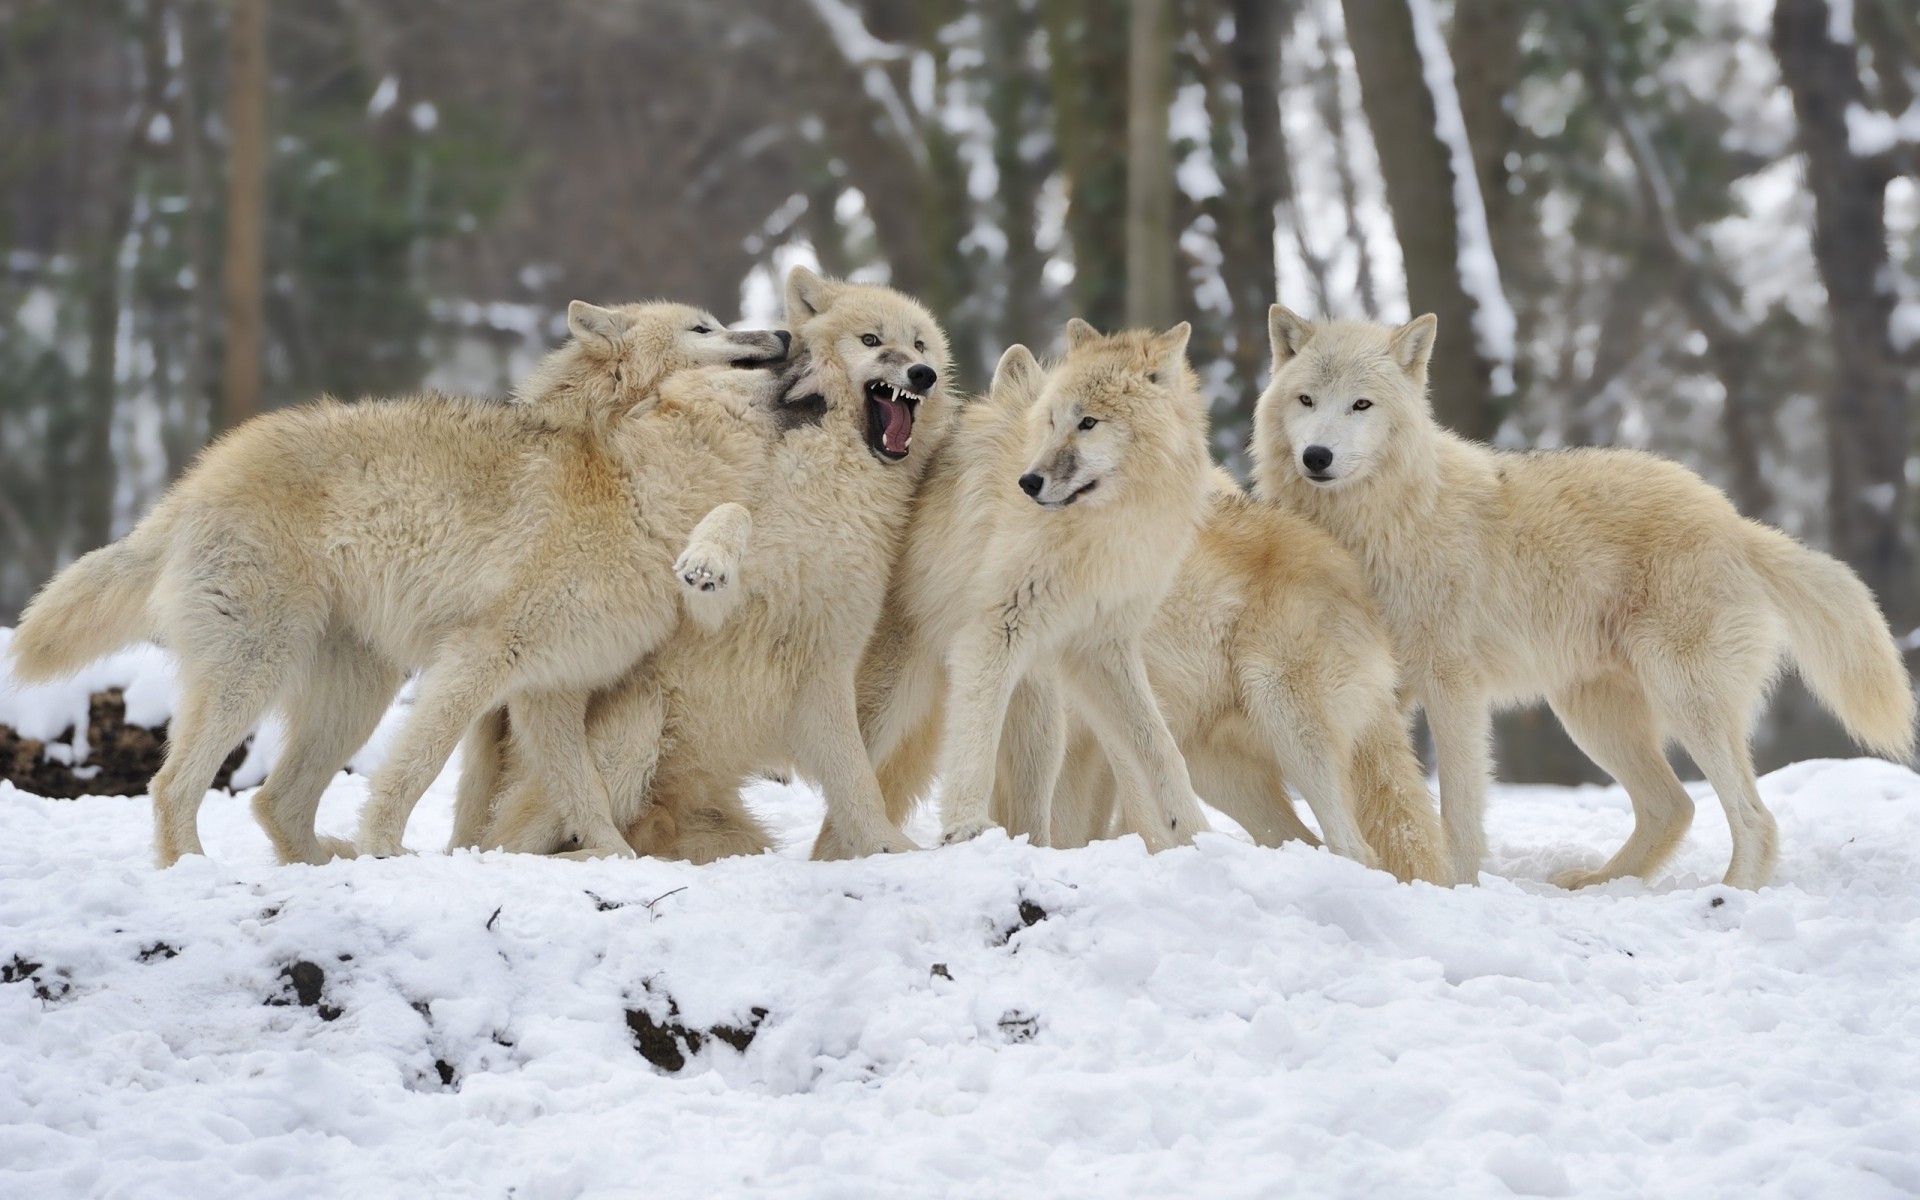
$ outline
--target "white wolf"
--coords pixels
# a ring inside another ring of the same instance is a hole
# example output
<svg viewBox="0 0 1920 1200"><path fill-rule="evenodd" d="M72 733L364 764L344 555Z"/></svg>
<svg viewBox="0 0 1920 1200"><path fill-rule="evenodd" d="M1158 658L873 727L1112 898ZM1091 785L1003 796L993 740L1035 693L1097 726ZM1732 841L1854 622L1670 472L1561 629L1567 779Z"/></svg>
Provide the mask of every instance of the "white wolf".
<svg viewBox="0 0 1920 1200"><path fill-rule="evenodd" d="M1293 811L1285 783L1296 783L1315 814L1330 848L1363 862L1376 861L1401 880L1455 881L1399 700L1392 643L1357 561L1305 517L1246 495L1220 471L1200 533L1144 638L1145 661L1156 699L1176 738L1200 796L1238 821L1263 846L1309 836ZM1051 844L1076 845L1107 832L1113 786L1111 771L1091 738L1081 731L1073 738L1052 813Z"/></svg>
<svg viewBox="0 0 1920 1200"><path fill-rule="evenodd" d="M726 333L712 316L679 304L605 309L576 304L568 316L574 338L541 366L535 386L564 411L616 413L666 389L643 419L606 421L599 433L543 415L540 404L470 403L435 395L345 406L328 400L255 418L212 445L127 538L83 557L48 584L27 609L12 645L15 672L26 680L58 676L135 639L152 636L179 657L181 694L165 763L153 782L158 863L201 852L196 813L221 761L270 707L286 715L286 748L253 804L282 861L320 862L354 847L314 835L313 816L324 785L376 726L408 667L425 666L418 701L373 784L362 822L362 851L397 854L407 815L469 724L492 705L528 701L527 737L538 740L570 793L591 785L580 715L539 699L604 683L659 643L679 622L681 588L670 567L699 519L719 504L748 494L776 431L755 405L772 376L700 364L781 359L785 335ZM670 394L683 381L698 394L688 401Z"/></svg>
<svg viewBox="0 0 1920 1200"><path fill-rule="evenodd" d="M1443 820L1460 877L1474 879L1485 850L1482 813L1489 776L1490 706L1545 696L1579 747L1628 790L1637 816L1633 834L1604 867L1564 871L1558 882L1574 887L1657 869L1688 829L1694 807L1662 754L1665 741L1677 738L1710 780L1728 815L1734 847L1725 882L1750 889L1767 883L1776 858L1776 825L1758 795L1748 742L1752 715L1788 652L1815 693L1863 744L1888 756L1911 756L1915 707L1911 684L1872 594L1849 568L1770 527L1741 518L1723 494L1677 464L1626 449L1501 454L1436 426L1425 393L1436 322L1430 314L1397 329L1346 321L1315 325L1276 305L1269 316L1275 374L1256 411L1254 450L1257 490L1314 518L1360 558L1392 632L1404 684L1426 711L1437 747Z"/></svg>
<svg viewBox="0 0 1920 1200"><path fill-rule="evenodd" d="M1141 657L1140 638L1195 536L1208 484L1205 405L1184 354L1190 327L1103 336L1078 319L1068 324L1065 362L1045 373L1024 346L1011 347L1000 360L989 401L966 408L923 487L882 628L862 668L862 713L869 744L889 781L897 819L912 790L891 787L908 768L887 761L900 752L923 766L945 709L939 756L944 840L971 838L989 825L1003 726L1014 753L1031 761L1030 784L1017 802L1046 810L1065 746L1041 682L1058 676L1123 770L1122 801L1132 825L1156 848L1187 841L1206 828L1179 751L1153 698ZM1035 687L1018 686L1035 671Z"/></svg>
<svg viewBox="0 0 1920 1200"><path fill-rule="evenodd" d="M893 289L831 281L796 268L787 280L787 319L794 337L794 379L773 409L780 429L751 508L752 546L730 591L735 606L723 632L688 621L649 659L593 699L588 720L590 743L612 796L610 818L636 850L701 860L764 849L770 840L737 799L739 786L753 774L792 767L822 786L842 856L911 849L913 843L888 822L855 712L854 672L876 624L921 473L939 445L948 417L948 344L938 324L922 306ZM497 721L469 743L453 842L543 853L570 848L569 831L554 819L541 771L527 769Z"/></svg>

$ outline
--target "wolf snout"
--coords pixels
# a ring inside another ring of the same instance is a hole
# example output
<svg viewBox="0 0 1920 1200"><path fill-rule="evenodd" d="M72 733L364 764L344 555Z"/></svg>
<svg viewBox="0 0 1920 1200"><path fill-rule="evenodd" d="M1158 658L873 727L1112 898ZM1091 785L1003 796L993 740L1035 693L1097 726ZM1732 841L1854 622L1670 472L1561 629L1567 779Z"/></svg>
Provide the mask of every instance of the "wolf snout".
<svg viewBox="0 0 1920 1200"><path fill-rule="evenodd" d="M938 377L934 369L924 364L916 364L907 370L907 377L910 387L915 391L924 394L934 385Z"/></svg>
<svg viewBox="0 0 1920 1200"><path fill-rule="evenodd" d="M1021 488L1029 497L1037 497L1045 482L1044 478L1036 473L1029 472L1021 476L1018 481Z"/></svg>
<svg viewBox="0 0 1920 1200"><path fill-rule="evenodd" d="M1302 454L1301 461L1306 470L1312 473L1319 474L1326 472L1333 462L1334 454L1328 447L1312 445L1305 448Z"/></svg>
<svg viewBox="0 0 1920 1200"><path fill-rule="evenodd" d="M773 331L774 335L779 342L783 354L790 352L792 339L792 335L789 331L783 330Z"/></svg>

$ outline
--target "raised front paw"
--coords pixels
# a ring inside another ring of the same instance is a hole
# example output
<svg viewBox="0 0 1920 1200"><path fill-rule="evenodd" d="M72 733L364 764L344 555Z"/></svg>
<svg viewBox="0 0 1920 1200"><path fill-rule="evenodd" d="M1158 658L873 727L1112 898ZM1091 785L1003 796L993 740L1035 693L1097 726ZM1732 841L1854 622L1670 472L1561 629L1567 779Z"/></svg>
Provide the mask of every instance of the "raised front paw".
<svg viewBox="0 0 1920 1200"><path fill-rule="evenodd" d="M675 564L675 572L686 586L701 593L711 593L725 589L730 582L733 565L707 553L702 548L689 547Z"/></svg>

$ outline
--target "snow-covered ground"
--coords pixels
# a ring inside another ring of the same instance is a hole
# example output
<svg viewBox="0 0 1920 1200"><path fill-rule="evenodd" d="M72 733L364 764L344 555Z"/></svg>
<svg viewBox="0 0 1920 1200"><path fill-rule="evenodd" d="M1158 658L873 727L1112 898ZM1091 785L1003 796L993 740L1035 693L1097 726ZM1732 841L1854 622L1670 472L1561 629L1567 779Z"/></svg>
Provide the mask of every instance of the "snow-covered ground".
<svg viewBox="0 0 1920 1200"><path fill-rule="evenodd" d="M1632 818L1618 789L1499 788L1491 807L1493 857L1479 889L1406 886L1317 850L1259 850L1230 832L1154 857L1132 838L1072 852L1037 849L995 835L962 847L851 863L813 864L802 857L820 807L810 790L764 784L751 797L787 839L785 854L706 866L437 853L450 825L453 775L442 778L415 815L408 859L277 867L241 796L210 795L200 818L210 857L155 871L144 799L45 800L0 787L0 1196L815 1197L1727 1196L1886 1197L1920 1194L1920 777L1888 763L1804 762L1762 782L1784 844L1776 885L1755 895L1719 887L1728 835L1710 794L1676 864L1656 880L1564 894L1542 882L1554 870L1617 846ZM327 794L321 828L349 833L366 782L342 774ZM16 719L34 695L0 696Z"/></svg>

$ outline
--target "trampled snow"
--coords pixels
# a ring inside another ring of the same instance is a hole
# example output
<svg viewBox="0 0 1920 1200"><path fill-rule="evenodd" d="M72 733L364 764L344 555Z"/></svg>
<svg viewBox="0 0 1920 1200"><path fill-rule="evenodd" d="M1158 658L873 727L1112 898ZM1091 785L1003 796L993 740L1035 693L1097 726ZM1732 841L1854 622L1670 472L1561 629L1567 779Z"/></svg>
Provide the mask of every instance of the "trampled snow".
<svg viewBox="0 0 1920 1200"><path fill-rule="evenodd" d="M1920 1189L1920 777L1884 762L1803 762L1762 782L1784 844L1776 885L1753 894L1718 886L1729 840L1710 792L1676 863L1657 879L1567 894L1543 882L1552 871L1617 847L1632 819L1618 789L1498 788L1490 807L1492 855L1480 888L1407 886L1316 849L1257 849L1229 831L1154 857L1131 837L1072 852L1037 849L995 834L961 847L840 864L803 860L820 804L810 789L760 784L750 794L788 849L707 866L438 852L450 824L452 771L422 801L404 859L277 867L241 796L211 793L200 818L210 857L155 870L146 800L46 800L0 787L0 1196L815 1197L1728 1196L1895 1197ZM341 774L322 805L322 829L350 833L366 781Z"/></svg>

